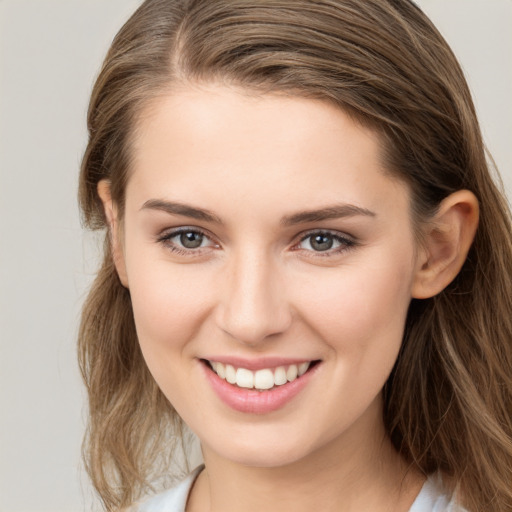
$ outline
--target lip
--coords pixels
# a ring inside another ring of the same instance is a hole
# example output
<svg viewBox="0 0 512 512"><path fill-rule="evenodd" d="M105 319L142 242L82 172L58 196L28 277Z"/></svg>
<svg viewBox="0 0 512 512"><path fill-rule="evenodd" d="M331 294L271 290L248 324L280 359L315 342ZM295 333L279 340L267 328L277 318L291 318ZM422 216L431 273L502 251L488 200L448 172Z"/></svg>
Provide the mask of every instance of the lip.
<svg viewBox="0 0 512 512"><path fill-rule="evenodd" d="M283 385L275 387L269 390L262 391L237 387L220 378L209 366L206 362L201 361L201 366L208 382L221 401L231 408L239 412L250 414L267 414L279 410L285 406L309 384L321 364L315 364L304 374L293 381ZM289 364L298 364L294 361L304 362L308 360L285 360L290 362L280 363L284 360L279 358L279 363L275 364L278 359L268 358L264 361L267 366L260 366L263 360L253 361L252 367L244 366L248 362L246 361L239 365L233 365L253 370ZM238 360L231 358L217 358L212 360L220 362L231 361L224 364L231 364Z"/></svg>

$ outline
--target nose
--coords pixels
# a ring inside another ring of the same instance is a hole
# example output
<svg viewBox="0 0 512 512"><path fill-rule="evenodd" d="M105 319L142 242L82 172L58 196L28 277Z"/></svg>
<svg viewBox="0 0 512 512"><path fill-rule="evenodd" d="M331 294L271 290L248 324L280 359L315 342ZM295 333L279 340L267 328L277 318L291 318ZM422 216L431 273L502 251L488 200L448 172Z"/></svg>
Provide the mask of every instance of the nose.
<svg viewBox="0 0 512 512"><path fill-rule="evenodd" d="M279 271L279 265L266 255L259 254L255 251L247 251L233 258L232 262L228 265L219 291L221 298L217 307L216 320L218 327L230 336L239 342L249 346L256 346L273 336L283 333L289 328L292 318L282 277Z"/></svg>

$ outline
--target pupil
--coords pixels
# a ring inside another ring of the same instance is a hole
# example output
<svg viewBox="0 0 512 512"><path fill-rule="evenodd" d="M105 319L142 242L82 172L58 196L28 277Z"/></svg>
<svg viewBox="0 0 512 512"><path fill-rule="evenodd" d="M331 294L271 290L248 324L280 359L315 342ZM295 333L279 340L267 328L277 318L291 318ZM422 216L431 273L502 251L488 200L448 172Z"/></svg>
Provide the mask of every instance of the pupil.
<svg viewBox="0 0 512 512"><path fill-rule="evenodd" d="M203 240L203 236L199 233L191 232L185 232L180 235L180 242L183 246L183 247L192 249L197 248L201 246Z"/></svg>
<svg viewBox="0 0 512 512"><path fill-rule="evenodd" d="M317 235L312 237L311 244L312 248L318 251L325 251L331 249L333 245L333 240L331 236L327 235Z"/></svg>

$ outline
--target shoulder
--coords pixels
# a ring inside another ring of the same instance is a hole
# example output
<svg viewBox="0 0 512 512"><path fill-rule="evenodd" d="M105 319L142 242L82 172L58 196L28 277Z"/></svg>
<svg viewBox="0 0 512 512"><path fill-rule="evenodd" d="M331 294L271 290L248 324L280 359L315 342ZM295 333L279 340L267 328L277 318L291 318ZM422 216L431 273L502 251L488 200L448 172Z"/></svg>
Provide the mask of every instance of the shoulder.
<svg viewBox="0 0 512 512"><path fill-rule="evenodd" d="M410 512L469 512L461 506L457 504L454 496L447 493L443 485L441 476L437 474L429 476L420 492L409 511Z"/></svg>
<svg viewBox="0 0 512 512"><path fill-rule="evenodd" d="M163 492L156 495L145 501L130 508L127 512L185 512L185 509L189 493L196 478L204 466L201 465L175 486Z"/></svg>

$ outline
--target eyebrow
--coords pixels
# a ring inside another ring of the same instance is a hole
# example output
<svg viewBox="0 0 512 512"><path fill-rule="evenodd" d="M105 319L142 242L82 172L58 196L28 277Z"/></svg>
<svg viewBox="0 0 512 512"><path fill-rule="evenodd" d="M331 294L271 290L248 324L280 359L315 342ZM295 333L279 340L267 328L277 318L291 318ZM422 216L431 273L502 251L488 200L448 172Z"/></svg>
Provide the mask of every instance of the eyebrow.
<svg viewBox="0 0 512 512"><path fill-rule="evenodd" d="M157 199L152 199L145 202L141 208L141 210L149 209L163 211L170 214L184 216L203 221L222 224L221 219L211 212L207 210L177 202L173 202Z"/></svg>
<svg viewBox="0 0 512 512"><path fill-rule="evenodd" d="M308 210L285 216L280 221L283 226L292 226L297 224L324 221L325 220L358 216L363 216L376 217L375 213L367 209L355 205L345 204L340 205L334 205L318 209ZM163 211L172 215L179 215L203 221L220 224L224 224L220 218L208 210L177 202L168 201L160 199L150 199L143 204L140 210L154 210Z"/></svg>
<svg viewBox="0 0 512 512"><path fill-rule="evenodd" d="M297 224L323 221L325 220L334 219L357 216L363 216L376 217L375 213L367 209L354 205L346 204L329 206L324 208L304 211L298 213L283 217L281 223L286 226L291 226Z"/></svg>

